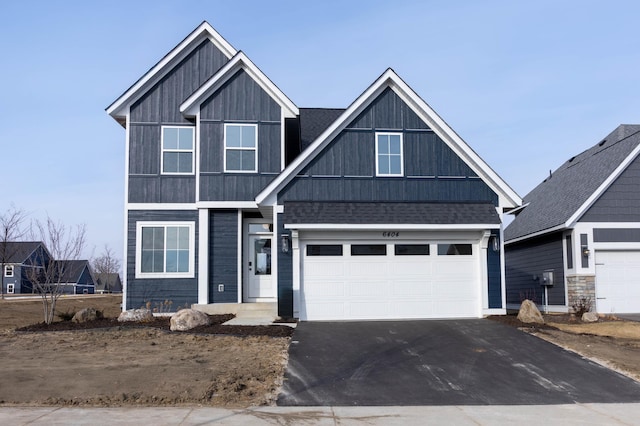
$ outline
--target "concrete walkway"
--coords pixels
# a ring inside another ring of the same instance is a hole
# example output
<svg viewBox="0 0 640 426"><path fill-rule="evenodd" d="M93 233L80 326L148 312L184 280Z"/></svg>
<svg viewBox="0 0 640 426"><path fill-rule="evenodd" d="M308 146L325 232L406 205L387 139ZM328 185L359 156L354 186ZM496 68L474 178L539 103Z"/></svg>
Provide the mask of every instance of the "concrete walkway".
<svg viewBox="0 0 640 426"><path fill-rule="evenodd" d="M543 421L545 426L588 425L636 425L640 416L640 404L571 404L567 405L523 406L462 406L390 407L264 407L234 410L219 408L191 407L104 408L0 407L0 425L138 425L142 424L187 426L192 425L374 425L411 425L434 424L467 425L496 425L535 424Z"/></svg>

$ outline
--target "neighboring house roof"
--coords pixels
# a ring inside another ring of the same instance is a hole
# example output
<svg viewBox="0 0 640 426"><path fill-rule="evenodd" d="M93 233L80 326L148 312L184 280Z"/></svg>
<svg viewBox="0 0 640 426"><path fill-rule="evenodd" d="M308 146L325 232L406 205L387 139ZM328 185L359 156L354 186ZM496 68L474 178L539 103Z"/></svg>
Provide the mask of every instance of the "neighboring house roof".
<svg viewBox="0 0 640 426"><path fill-rule="evenodd" d="M513 221L505 230L505 240L513 242L526 238L572 227L589 208L637 156L640 149L640 125L621 125L604 139L589 149L569 159L539 185L523 198L524 205Z"/></svg>
<svg viewBox="0 0 640 426"><path fill-rule="evenodd" d="M7 257L5 260L6 263L22 263L31 256L38 247L44 244L41 242L33 241L31 242L7 242L5 247L0 246L0 251L6 248L5 252ZM2 256L1 252L0 256Z"/></svg>
<svg viewBox="0 0 640 426"><path fill-rule="evenodd" d="M54 267L58 267L59 264L62 269L63 275L60 282L69 283L78 283L85 269L85 268L89 268L89 260L57 260Z"/></svg>
<svg viewBox="0 0 640 426"><path fill-rule="evenodd" d="M304 150L319 136L346 110L343 108L300 108L299 112L300 126L301 149Z"/></svg>
<svg viewBox="0 0 640 426"><path fill-rule="evenodd" d="M95 276L96 281L95 282L97 290L104 290L108 289L114 291L122 291L122 285L119 273L96 273Z"/></svg>
<svg viewBox="0 0 640 426"><path fill-rule="evenodd" d="M314 158L352 121L374 101L385 90L389 88L395 92L434 132L440 138L498 195L500 207L516 207L521 204L521 200L517 193L484 162L444 121L441 117L408 86L390 67L361 95L326 129L275 179L256 197L257 205L274 204L278 193L287 184Z"/></svg>
<svg viewBox="0 0 640 426"><path fill-rule="evenodd" d="M164 77L172 68L189 54L194 49L205 40L209 40L229 59L238 53L220 34L213 29L210 24L205 21L200 25L128 89L106 109L107 113L123 124L126 113L129 106L143 95L154 85Z"/></svg>
<svg viewBox="0 0 640 426"><path fill-rule="evenodd" d="M200 104L208 98L241 69L248 73L258 85L270 95L287 112L286 117L294 117L298 115L298 107L247 57L244 53L240 51L234 56L206 82L185 101L180 106L180 112L189 117L195 117L198 112Z"/></svg>
<svg viewBox="0 0 640 426"><path fill-rule="evenodd" d="M403 225L447 225L448 230L453 225L481 225L482 230L492 225L499 227L501 222L494 205L490 203L424 203L402 202L381 203L369 202L285 202L284 219L284 225L317 224L342 224L347 225L349 229L355 229L359 225L386 225L393 224L393 229L399 229Z"/></svg>

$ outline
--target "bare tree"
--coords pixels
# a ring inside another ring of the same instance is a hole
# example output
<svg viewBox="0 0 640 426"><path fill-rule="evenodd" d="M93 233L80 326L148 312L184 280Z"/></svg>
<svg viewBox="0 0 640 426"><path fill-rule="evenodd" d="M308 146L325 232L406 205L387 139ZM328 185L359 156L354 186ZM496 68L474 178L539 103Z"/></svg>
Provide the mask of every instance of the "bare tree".
<svg viewBox="0 0 640 426"><path fill-rule="evenodd" d="M17 248L10 243L22 240L26 233L26 228L23 226L27 216L25 212L12 205L9 209L0 216L0 298L4 299L4 272L6 263L15 255Z"/></svg>
<svg viewBox="0 0 640 426"><path fill-rule="evenodd" d="M43 261L40 266L36 266L28 269L28 276L34 287L42 298L43 306L44 322L49 325L54 318L57 301L64 291L63 285L72 266L70 261L79 259L85 244L85 226L68 227L47 217L47 222L35 221L32 229L33 233L48 249L50 258Z"/></svg>
<svg viewBox="0 0 640 426"><path fill-rule="evenodd" d="M99 281L100 280L104 285L104 289L107 293L113 291L116 281L115 277L119 275L121 266L121 262L115 255L112 249L107 245L105 245L103 253L99 256L94 258L91 263L93 271Z"/></svg>

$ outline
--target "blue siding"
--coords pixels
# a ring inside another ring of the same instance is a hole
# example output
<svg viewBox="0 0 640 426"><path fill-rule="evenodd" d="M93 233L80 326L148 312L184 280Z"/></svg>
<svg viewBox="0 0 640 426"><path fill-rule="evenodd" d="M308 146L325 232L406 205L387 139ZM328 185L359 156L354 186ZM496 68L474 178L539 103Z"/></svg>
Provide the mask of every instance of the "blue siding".
<svg viewBox="0 0 640 426"><path fill-rule="evenodd" d="M241 70L232 77L208 99L201 105L201 141L200 162L201 166L200 199L208 201L253 200L258 193L275 178L281 170L282 137L281 108L245 71ZM224 123L239 123L258 124L258 173L224 173Z"/></svg>
<svg viewBox="0 0 640 426"><path fill-rule="evenodd" d="M127 280L126 304L128 309L144 307L148 302L152 308L160 306L166 301L171 302L171 308L174 312L181 307L190 306L198 301L197 273L198 269L198 211L147 211L131 210L127 217L128 235L126 266ZM136 225L138 221L195 221L195 278L135 279L136 231Z"/></svg>
<svg viewBox="0 0 640 426"><path fill-rule="evenodd" d="M487 252L488 287L488 308L502 308L501 267L501 255L500 251L494 251L492 248L490 243ZM492 231L492 237L496 238L500 235L498 231Z"/></svg>
<svg viewBox="0 0 640 426"><path fill-rule="evenodd" d="M282 317L293 317L293 271L292 250L290 249L288 253L282 253L282 235L286 234L290 236L290 231L284 229L284 214L278 214L278 222L279 226L277 230L278 278L278 315Z"/></svg>
<svg viewBox="0 0 640 426"><path fill-rule="evenodd" d="M387 89L357 118L351 123L307 166L280 193L280 201L418 201L422 202L437 201L456 201L491 202L497 205L498 197L438 136L434 134L392 90ZM403 131L404 155L404 177L384 178L375 178L375 131Z"/></svg>
<svg viewBox="0 0 640 426"><path fill-rule="evenodd" d="M209 241L209 303L235 303L238 299L238 231L238 214L236 210L211 210L209 214L209 228L210 232ZM224 284L224 292L218 291L219 284Z"/></svg>
<svg viewBox="0 0 640 426"><path fill-rule="evenodd" d="M508 304L520 304L526 297L538 304L544 303L544 288L541 284L542 272L551 268L554 272L554 286L548 289L549 305L566 305L565 296L563 253L563 240L561 232L505 246L506 278L506 295ZM534 277L539 278L534 281Z"/></svg>
<svg viewBox="0 0 640 426"><path fill-rule="evenodd" d="M174 203L195 202L195 176L161 176L160 171L160 143L161 125L194 125L179 113L179 105L227 62L227 58L210 41L204 41L159 82L131 107L131 115L129 133L129 203Z"/></svg>
<svg viewBox="0 0 640 426"><path fill-rule="evenodd" d="M580 220L580 222L640 222L640 159L636 158L605 192L587 211Z"/></svg>

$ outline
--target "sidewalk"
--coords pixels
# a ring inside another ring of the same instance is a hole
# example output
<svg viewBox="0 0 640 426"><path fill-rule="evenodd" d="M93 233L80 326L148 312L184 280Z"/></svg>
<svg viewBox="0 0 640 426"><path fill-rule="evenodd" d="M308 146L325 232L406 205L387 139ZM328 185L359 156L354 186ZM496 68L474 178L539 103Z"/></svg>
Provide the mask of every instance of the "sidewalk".
<svg viewBox="0 0 640 426"><path fill-rule="evenodd" d="M636 425L640 416L640 404L574 404L570 405L524 406L457 406L361 407L261 407L234 410L230 409L202 407L92 408L22 407L0 407L0 425L138 425L142 424L163 425L316 425L441 425L499 425L530 424L544 422L545 426L590 425Z"/></svg>

